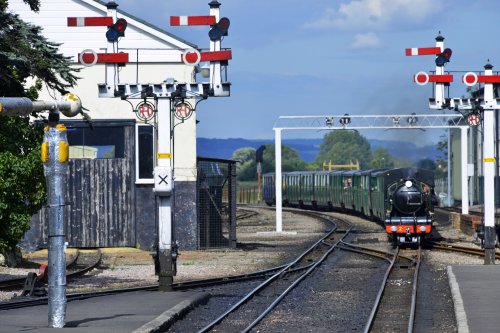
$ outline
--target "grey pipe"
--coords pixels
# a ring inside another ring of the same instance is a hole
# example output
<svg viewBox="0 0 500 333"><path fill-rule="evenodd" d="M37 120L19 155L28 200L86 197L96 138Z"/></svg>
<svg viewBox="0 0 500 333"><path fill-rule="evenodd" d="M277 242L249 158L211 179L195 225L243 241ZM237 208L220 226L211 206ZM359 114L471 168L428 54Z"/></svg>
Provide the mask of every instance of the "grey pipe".
<svg viewBox="0 0 500 333"><path fill-rule="evenodd" d="M32 101L28 98L24 97L0 97L0 115L7 116L27 116L34 112L50 111L54 112L58 111L68 117L73 117L81 112L82 108L80 99L75 94L67 94L63 96L61 101Z"/></svg>
<svg viewBox="0 0 500 333"><path fill-rule="evenodd" d="M68 169L67 163L69 152L65 126L61 125L46 127L42 149L42 161L44 161L44 173L46 178L47 190L47 197L49 213L48 239L48 259L49 265L48 286L49 312L48 321L49 327L61 328L65 325L66 297L65 250L64 209L66 202L65 198L67 185L66 180Z"/></svg>
<svg viewBox="0 0 500 333"><path fill-rule="evenodd" d="M47 197L49 213L48 240L49 245L48 262L49 273L48 278L48 296L49 310L48 321L49 327L62 328L65 324L66 299L65 244L64 215L65 197L67 185L66 179L68 170L67 164L69 156L69 146L67 141L66 128L60 124L56 124L59 120L59 112L69 117L73 117L82 112L82 105L80 99L75 95L70 93L63 96L61 101L32 101L27 98L19 97L0 97L0 116L28 116L33 112L50 111L53 116L49 118L50 124L45 130L44 141L42 145L42 158L47 187Z"/></svg>

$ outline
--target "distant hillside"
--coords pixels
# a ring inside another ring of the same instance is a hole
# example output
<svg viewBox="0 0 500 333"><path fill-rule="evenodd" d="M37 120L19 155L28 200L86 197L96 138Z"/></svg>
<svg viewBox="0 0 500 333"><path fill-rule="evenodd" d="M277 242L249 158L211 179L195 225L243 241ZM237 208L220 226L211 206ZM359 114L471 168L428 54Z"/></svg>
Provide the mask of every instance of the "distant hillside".
<svg viewBox="0 0 500 333"><path fill-rule="evenodd" d="M234 151L241 148L257 148L265 144L274 144L274 140L251 140L238 138L234 139L219 139L197 138L197 144L198 156L225 159L230 159ZM378 147L382 147L388 150L392 156L402 159L406 159L415 162L424 158L434 159L440 154L435 146L429 146L417 147L414 143L408 142L379 140L375 139L369 141L373 151ZM301 159L308 162L313 162L319 152L320 146L323 140L321 139L284 139L283 144L291 147L299 152Z"/></svg>

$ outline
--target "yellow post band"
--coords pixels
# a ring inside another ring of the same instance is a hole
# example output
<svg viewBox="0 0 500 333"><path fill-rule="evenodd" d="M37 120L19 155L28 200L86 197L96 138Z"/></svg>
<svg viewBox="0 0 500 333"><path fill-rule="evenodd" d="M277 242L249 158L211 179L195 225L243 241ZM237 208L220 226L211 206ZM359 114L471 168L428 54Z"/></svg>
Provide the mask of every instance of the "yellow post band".
<svg viewBox="0 0 500 333"><path fill-rule="evenodd" d="M46 163L49 159L49 146L48 142L43 142L41 148L41 159L43 163Z"/></svg>
<svg viewBox="0 0 500 333"><path fill-rule="evenodd" d="M56 130L57 129L60 131L67 131L67 129L64 124L57 124L56 126Z"/></svg>
<svg viewBox="0 0 500 333"><path fill-rule="evenodd" d="M60 163L64 163L68 161L69 155L69 145L68 143L64 141L61 141L57 144L59 144L59 153L58 160Z"/></svg>

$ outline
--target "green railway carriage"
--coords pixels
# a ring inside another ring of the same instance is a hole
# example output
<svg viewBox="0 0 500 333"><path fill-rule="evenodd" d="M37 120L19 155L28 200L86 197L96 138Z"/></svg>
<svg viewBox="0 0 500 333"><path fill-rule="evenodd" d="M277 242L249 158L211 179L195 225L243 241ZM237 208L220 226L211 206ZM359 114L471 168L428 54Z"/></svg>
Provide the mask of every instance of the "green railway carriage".
<svg viewBox="0 0 500 333"><path fill-rule="evenodd" d="M386 170L381 170L370 173L370 186L371 194L370 192L371 211L371 215L382 221L384 220L386 211L385 204L386 203L385 196L385 176Z"/></svg>
<svg viewBox="0 0 500 333"><path fill-rule="evenodd" d="M360 171L329 171L285 172L282 176L283 204L296 207L319 209L336 209L354 212L383 222L388 236L397 243L406 243L417 244L432 231L432 211L436 200L434 192L434 176L431 171L415 168L397 168L395 169L383 169ZM274 182L274 174L264 174L264 200L271 205L275 203Z"/></svg>
<svg viewBox="0 0 500 333"><path fill-rule="evenodd" d="M358 183L358 188L354 195L355 206L357 211L364 215L370 216L371 198L370 178L371 170L366 171L361 171L356 174L356 178Z"/></svg>
<svg viewBox="0 0 500 333"><path fill-rule="evenodd" d="M332 207L338 209L342 207L342 196L341 196L343 185L342 179L342 175L344 171L331 171L330 174L331 181L332 187L331 191L332 191L331 197Z"/></svg>
<svg viewBox="0 0 500 333"><path fill-rule="evenodd" d="M300 190L299 207L312 207L314 202L315 194L314 172L302 172L300 178Z"/></svg>
<svg viewBox="0 0 500 333"><path fill-rule="evenodd" d="M314 191L314 198L312 204L313 208L315 209L319 207L327 207L331 208L332 202L332 197L331 199L332 193L331 182L332 180L331 173L327 171L319 171L313 173Z"/></svg>
<svg viewBox="0 0 500 333"><path fill-rule="evenodd" d="M300 200L301 196L300 192L301 186L300 180L301 172L289 172L282 174L283 190L283 202L285 206L289 205L293 205L294 203L298 204L299 200Z"/></svg>
<svg viewBox="0 0 500 333"><path fill-rule="evenodd" d="M341 174L342 179L341 198L341 203L342 207L346 209L353 210L355 209L354 205L354 201L353 192L354 194L353 182L354 174L357 172L353 171L346 171Z"/></svg>

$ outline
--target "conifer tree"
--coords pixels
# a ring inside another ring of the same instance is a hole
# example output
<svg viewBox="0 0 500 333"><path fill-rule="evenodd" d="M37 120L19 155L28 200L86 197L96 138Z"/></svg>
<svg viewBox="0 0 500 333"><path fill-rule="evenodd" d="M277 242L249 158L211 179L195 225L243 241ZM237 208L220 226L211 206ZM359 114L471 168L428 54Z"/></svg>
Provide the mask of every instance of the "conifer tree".
<svg viewBox="0 0 500 333"><path fill-rule="evenodd" d="M31 218L42 206L45 200L45 183L42 164L40 160L40 147L43 137L42 126L35 126L28 117L0 117L0 252L11 252L29 228ZM76 83L77 78L68 58L59 53L58 44L48 41L42 34L42 28L22 21L20 17L7 9L8 0L0 0L0 97L27 97L34 100L38 98L38 93L44 85L49 89L63 93ZM23 0L32 11L39 11L40 0Z"/></svg>

